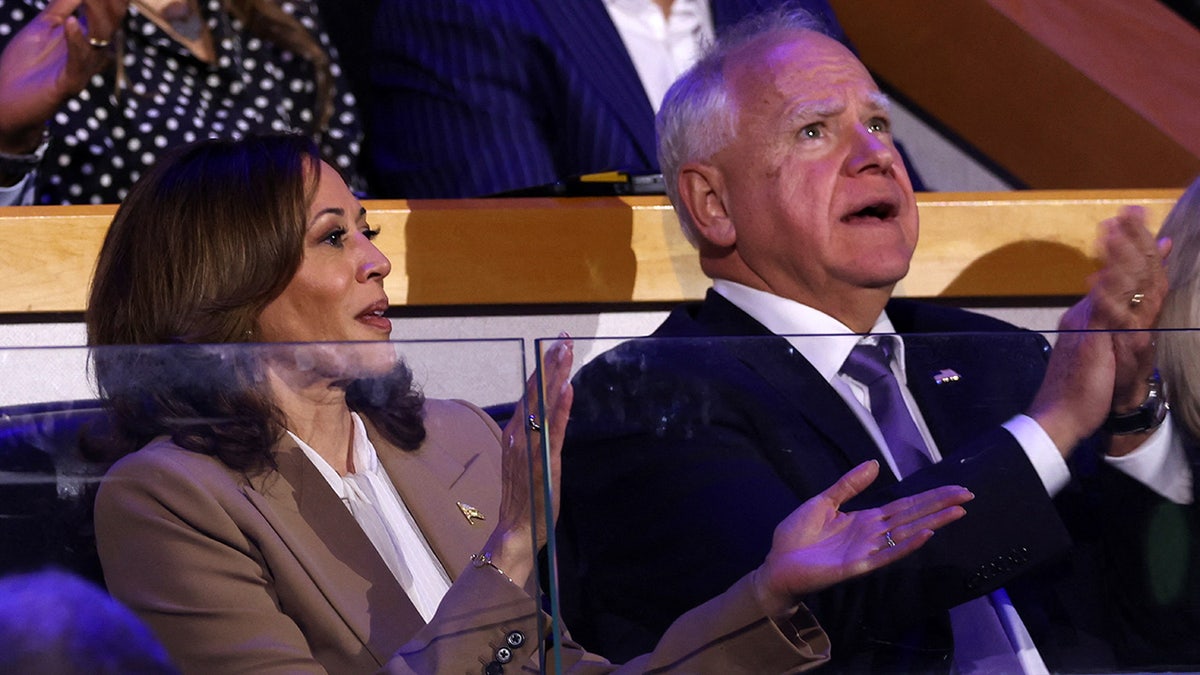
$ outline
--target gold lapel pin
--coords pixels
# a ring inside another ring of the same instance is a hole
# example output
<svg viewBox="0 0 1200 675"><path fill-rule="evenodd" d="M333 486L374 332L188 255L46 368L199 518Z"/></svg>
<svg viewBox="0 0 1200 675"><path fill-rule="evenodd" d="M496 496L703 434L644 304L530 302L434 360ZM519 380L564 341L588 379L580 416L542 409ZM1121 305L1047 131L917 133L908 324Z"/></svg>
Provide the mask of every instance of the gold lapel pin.
<svg viewBox="0 0 1200 675"><path fill-rule="evenodd" d="M477 508L460 501L456 504L470 525L474 525L478 521L483 521L487 518Z"/></svg>
<svg viewBox="0 0 1200 675"><path fill-rule="evenodd" d="M957 372L951 369L942 369L939 373L934 374L933 378L936 384L939 385L958 381L962 378Z"/></svg>

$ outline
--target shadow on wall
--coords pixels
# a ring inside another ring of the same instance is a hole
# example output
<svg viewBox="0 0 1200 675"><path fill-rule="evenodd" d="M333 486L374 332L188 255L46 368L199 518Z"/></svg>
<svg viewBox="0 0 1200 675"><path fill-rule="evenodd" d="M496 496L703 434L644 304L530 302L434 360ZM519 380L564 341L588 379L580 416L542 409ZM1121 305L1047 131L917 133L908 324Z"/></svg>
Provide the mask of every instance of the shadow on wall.
<svg viewBox="0 0 1200 675"><path fill-rule="evenodd" d="M406 269L408 280L407 305L425 305L514 303L547 303L578 302L581 297L590 302L627 302L632 300L637 264L632 248L633 211L618 198L574 198L569 222L561 220L562 209L553 208L562 199L482 200L477 207L463 208L463 202L410 200L411 211L406 223ZM568 239L560 236L563 229L571 231Z"/></svg>
<svg viewBox="0 0 1200 675"><path fill-rule="evenodd" d="M1087 257L1076 248L1057 242L1041 240L1024 240L1002 246L973 261L942 291L941 295L952 297L1004 295L1003 289L1013 289L1012 279L1019 279L1024 295L1058 296L1081 295L1087 291L1087 276L1100 269L1098 261Z"/></svg>

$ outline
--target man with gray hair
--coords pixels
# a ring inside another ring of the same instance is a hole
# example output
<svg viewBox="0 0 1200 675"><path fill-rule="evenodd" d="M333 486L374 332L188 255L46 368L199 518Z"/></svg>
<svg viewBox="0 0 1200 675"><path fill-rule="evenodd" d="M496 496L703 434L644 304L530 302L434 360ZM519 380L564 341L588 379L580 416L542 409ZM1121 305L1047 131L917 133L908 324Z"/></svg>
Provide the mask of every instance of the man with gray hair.
<svg viewBox="0 0 1200 675"><path fill-rule="evenodd" d="M1162 416L1134 429L1126 412L1141 410L1153 361L1150 341L1134 334L1076 333L1061 336L1052 357L1043 338L982 315L890 297L908 271L918 234L918 214L909 176L892 139L887 100L858 59L799 12L784 10L757 17L728 32L667 94L658 117L660 159L672 203L713 287L702 302L677 308L652 337L624 344L590 363L575 379L576 396L564 452L558 551L564 616L576 637L616 661L645 647L672 618L748 571L770 546L776 522L856 463L873 458L886 469L862 498L865 505L942 484L963 484L975 494L962 521L938 533L922 552L899 565L805 600L830 634L835 671L1047 672L1047 668L1103 668L1111 662L1095 610L1056 595L1070 578L1032 573L1071 552L1074 522L1059 513L1075 491L1066 459L1112 415L1135 444ZM1067 328L1135 329L1152 327L1165 291L1160 252L1137 210L1128 209L1102 225L1105 264L1087 296L1063 317Z"/></svg>

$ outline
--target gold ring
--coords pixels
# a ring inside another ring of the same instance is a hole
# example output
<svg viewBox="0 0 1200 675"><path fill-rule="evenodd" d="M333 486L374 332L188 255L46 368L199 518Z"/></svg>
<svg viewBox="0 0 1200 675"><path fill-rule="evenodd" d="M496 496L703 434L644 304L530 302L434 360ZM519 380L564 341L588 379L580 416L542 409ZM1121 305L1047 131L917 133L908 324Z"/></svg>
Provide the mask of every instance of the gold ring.
<svg viewBox="0 0 1200 675"><path fill-rule="evenodd" d="M527 423L528 429L534 432L542 432L542 426L538 422L534 414L530 414L527 419Z"/></svg>
<svg viewBox="0 0 1200 675"><path fill-rule="evenodd" d="M103 49L109 47L112 42L108 39L93 37L89 37L87 41L90 46L97 49Z"/></svg>
<svg viewBox="0 0 1200 675"><path fill-rule="evenodd" d="M1140 305L1143 301L1145 296L1144 293L1138 292L1139 293L1134 293L1130 299L1129 303L1131 307L1136 307Z"/></svg>

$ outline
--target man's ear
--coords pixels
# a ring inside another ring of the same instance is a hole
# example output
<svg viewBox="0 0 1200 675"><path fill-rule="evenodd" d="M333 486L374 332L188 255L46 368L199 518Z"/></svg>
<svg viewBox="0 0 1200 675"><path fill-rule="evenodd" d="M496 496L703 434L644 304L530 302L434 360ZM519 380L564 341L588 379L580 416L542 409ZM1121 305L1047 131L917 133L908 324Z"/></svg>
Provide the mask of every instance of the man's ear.
<svg viewBox="0 0 1200 675"><path fill-rule="evenodd" d="M731 248L736 243L736 233L727 209L724 176L718 168L710 164L695 162L690 162L681 166L679 185L680 200L690 215L701 242L721 248Z"/></svg>

